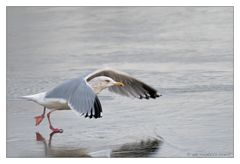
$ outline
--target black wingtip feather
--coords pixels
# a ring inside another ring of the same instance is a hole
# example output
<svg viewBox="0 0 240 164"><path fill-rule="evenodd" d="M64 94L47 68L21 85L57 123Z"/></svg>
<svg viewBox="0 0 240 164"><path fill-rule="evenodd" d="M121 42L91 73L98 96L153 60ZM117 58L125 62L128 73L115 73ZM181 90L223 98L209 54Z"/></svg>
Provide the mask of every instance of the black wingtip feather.
<svg viewBox="0 0 240 164"><path fill-rule="evenodd" d="M101 116L102 110L101 104L97 96L96 97L94 103L94 105L92 109L91 108L91 113L89 116L87 112L85 115L85 117L89 117L90 119L94 117L95 119L103 117ZM93 109L94 111L94 116L93 113Z"/></svg>
<svg viewBox="0 0 240 164"><path fill-rule="evenodd" d="M143 95L139 95L139 99L151 99L149 98L155 99L163 95L159 95L156 90L153 89L149 87L150 88L145 87L149 90L145 90L147 91L147 95L146 93L143 97Z"/></svg>
<svg viewBox="0 0 240 164"><path fill-rule="evenodd" d="M146 97L146 99L151 98L155 99L156 98L161 96L163 95L160 95L156 92L158 91L153 88L147 85L143 85L143 87L147 92L149 95L150 96Z"/></svg>

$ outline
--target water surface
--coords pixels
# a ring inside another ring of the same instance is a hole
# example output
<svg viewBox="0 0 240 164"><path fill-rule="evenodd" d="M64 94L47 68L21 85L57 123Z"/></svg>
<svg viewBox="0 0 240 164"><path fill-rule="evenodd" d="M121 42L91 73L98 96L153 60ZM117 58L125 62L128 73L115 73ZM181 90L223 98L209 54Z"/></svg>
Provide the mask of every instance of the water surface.
<svg viewBox="0 0 240 164"><path fill-rule="evenodd" d="M233 157L233 7L228 7L7 7L7 157L166 157ZM163 96L155 100L143 100L131 99L104 91L99 96L103 109L103 119L88 119L80 118L72 111L60 111L52 114L53 124L57 127L64 129L64 133L51 135L46 119L38 128L34 126L34 116L41 114L43 108L35 103L19 100L20 96L46 91L66 80L106 66L124 71L156 88Z"/></svg>

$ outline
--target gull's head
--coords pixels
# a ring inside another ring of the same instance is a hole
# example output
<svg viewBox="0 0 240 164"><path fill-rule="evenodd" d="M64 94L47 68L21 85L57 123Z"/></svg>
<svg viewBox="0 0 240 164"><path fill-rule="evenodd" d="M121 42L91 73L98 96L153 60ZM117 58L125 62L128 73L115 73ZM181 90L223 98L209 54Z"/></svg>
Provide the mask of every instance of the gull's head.
<svg viewBox="0 0 240 164"><path fill-rule="evenodd" d="M113 86L117 86L122 87L125 85L121 82L116 81L109 77L105 76L99 76L95 78L94 78L88 82L95 91L97 93L98 93L102 90L109 87Z"/></svg>
<svg viewBox="0 0 240 164"><path fill-rule="evenodd" d="M121 86L121 87L125 85L121 82L118 82L109 77L103 76L99 77L98 76L99 83L103 86L107 87L116 86Z"/></svg>

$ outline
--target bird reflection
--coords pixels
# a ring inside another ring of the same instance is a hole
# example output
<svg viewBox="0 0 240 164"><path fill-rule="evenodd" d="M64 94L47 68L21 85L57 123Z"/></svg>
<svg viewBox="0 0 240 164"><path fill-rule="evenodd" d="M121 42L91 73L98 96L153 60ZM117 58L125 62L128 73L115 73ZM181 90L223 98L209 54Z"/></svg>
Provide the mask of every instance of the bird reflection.
<svg viewBox="0 0 240 164"><path fill-rule="evenodd" d="M103 150L92 152L87 152L86 149L82 148L57 148L53 146L52 145L52 140L54 135L58 133L59 132L53 132L49 134L49 139L48 143L47 140L38 132L36 132L36 141L43 142L44 146L45 157L115 157L131 158L140 157L150 157L156 153L159 149L163 142L163 141L157 138L146 139L139 142L129 143L116 147L112 149Z"/></svg>
<svg viewBox="0 0 240 164"><path fill-rule="evenodd" d="M42 137L42 135L38 132L36 132L36 141L41 141L44 145L45 156L48 157L91 157L90 154L89 156L85 150L85 149L80 148L74 149L60 148L56 148L52 147L52 140L54 135L60 133L58 132L53 132L49 134L49 139L48 144L46 140L46 139Z"/></svg>
<svg viewBox="0 0 240 164"><path fill-rule="evenodd" d="M120 147L119 149L115 150L112 151L111 156L112 157L144 157L148 157L152 155L157 152L157 150L161 147L159 146L163 143L161 140L157 139L146 139L148 140L143 140L139 142L125 144Z"/></svg>

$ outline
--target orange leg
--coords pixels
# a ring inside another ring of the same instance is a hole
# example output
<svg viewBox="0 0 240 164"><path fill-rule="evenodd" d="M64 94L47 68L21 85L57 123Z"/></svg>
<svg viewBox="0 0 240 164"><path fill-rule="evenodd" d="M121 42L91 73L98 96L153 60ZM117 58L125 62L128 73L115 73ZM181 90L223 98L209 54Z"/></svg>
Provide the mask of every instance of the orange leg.
<svg viewBox="0 0 240 164"><path fill-rule="evenodd" d="M50 116L51 113L55 111L56 110L54 110L50 111L47 115L48 120L49 124L49 128L54 132L61 133L63 132L63 130L58 128L54 128L51 123Z"/></svg>
<svg viewBox="0 0 240 164"><path fill-rule="evenodd" d="M43 112L41 115L34 117L35 119L35 126L37 126L41 123L45 116L46 108L45 106Z"/></svg>

